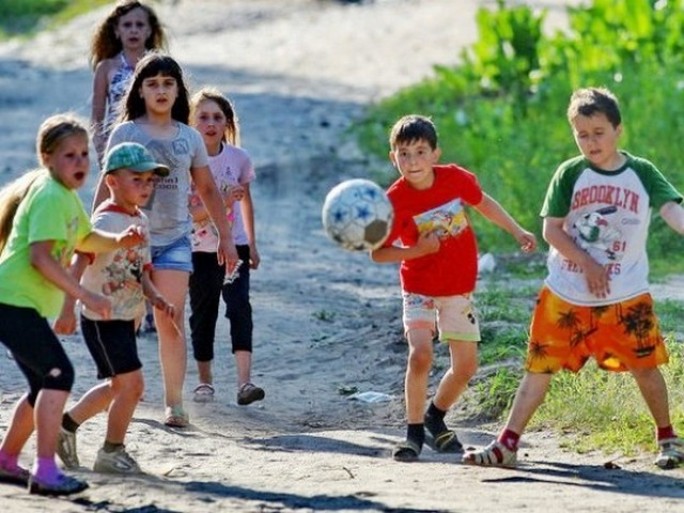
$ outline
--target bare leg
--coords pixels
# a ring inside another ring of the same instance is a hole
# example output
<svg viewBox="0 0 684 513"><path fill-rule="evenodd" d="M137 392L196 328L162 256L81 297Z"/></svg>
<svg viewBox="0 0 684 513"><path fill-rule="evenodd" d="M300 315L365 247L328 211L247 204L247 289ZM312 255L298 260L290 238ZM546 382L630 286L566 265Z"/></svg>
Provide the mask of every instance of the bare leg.
<svg viewBox="0 0 684 513"><path fill-rule="evenodd" d="M486 466L515 466L517 458L515 450L505 441L510 434L507 430L521 436L532 416L542 403L548 389L553 374L536 374L527 372L519 386L506 424L496 441L481 449L467 452L463 457L464 463Z"/></svg>
<svg viewBox="0 0 684 513"><path fill-rule="evenodd" d="M472 342L456 341L449 341L450 357L451 365L442 378L433 399L435 406L441 410L446 411L456 402L466 388L470 380L476 372L478 363L477 350L477 344Z"/></svg>
<svg viewBox="0 0 684 513"><path fill-rule="evenodd" d="M34 411L34 419L37 436L37 456L40 458L54 458L59 433L61 425L61 419L64 409L65 404L69 396L69 392L58 390L43 389L39 392Z"/></svg>
<svg viewBox="0 0 684 513"><path fill-rule="evenodd" d="M113 397L111 387L111 383L109 380L93 387L80 398L76 404L69 409L68 414L79 425L108 408Z"/></svg>
<svg viewBox="0 0 684 513"><path fill-rule="evenodd" d="M212 361L197 361L197 365L199 378L199 383L213 384Z"/></svg>
<svg viewBox="0 0 684 513"><path fill-rule="evenodd" d="M407 334L409 350L405 381L405 399L408 424L414 424L423 423L429 376L433 356L432 341L433 337L431 329L412 329Z"/></svg>
<svg viewBox="0 0 684 513"><path fill-rule="evenodd" d="M526 372L518 388L505 428L521 435L526 427L530 419L542 403L547 392L552 376L552 374L540 374Z"/></svg>
<svg viewBox="0 0 684 513"><path fill-rule="evenodd" d="M109 410L106 437L106 441L112 443L123 443L132 417L143 392L144 384L142 371L138 370L117 376L112 379L112 387L113 399Z"/></svg>
<svg viewBox="0 0 684 513"><path fill-rule="evenodd" d="M9 455L19 455L21 451L33 432L34 428L34 410L28 401L28 394L25 394L17 401L7 430L0 446L0 450Z"/></svg>
<svg viewBox="0 0 684 513"><path fill-rule="evenodd" d="M651 369L632 369L631 372L635 379L643 397L653 417L657 427L668 427L671 423L669 408L667 385L658 367Z"/></svg>
<svg viewBox="0 0 684 513"><path fill-rule="evenodd" d="M251 360L252 354L250 351L238 350L240 351L235 351L234 356L236 364L238 386L238 390L243 385L251 381Z"/></svg>
<svg viewBox="0 0 684 513"><path fill-rule="evenodd" d="M159 341L159 351L164 383L165 406L183 405L183 388L187 365L186 342L185 338L184 319L185 302L188 290L189 273L181 271L160 270L153 272L152 279L159 292L171 303L175 306L175 315L173 319L155 309L155 320Z"/></svg>

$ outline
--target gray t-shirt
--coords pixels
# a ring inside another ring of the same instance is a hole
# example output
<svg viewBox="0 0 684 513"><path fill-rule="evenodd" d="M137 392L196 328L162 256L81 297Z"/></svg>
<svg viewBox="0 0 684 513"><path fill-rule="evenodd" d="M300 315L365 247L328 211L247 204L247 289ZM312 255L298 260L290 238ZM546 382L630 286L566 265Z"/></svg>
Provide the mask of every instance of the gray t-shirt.
<svg viewBox="0 0 684 513"><path fill-rule="evenodd" d="M176 123L177 130L174 136L167 139L159 139L151 137L140 123L128 121L116 126L110 137L107 149L122 142L137 142L146 147L157 161L170 167L170 174L166 177L158 179L152 196L144 209L150 223L150 238L152 246L165 246L191 233L192 223L188 206L192 169L208 165L208 155L201 135L194 129L180 122Z"/></svg>

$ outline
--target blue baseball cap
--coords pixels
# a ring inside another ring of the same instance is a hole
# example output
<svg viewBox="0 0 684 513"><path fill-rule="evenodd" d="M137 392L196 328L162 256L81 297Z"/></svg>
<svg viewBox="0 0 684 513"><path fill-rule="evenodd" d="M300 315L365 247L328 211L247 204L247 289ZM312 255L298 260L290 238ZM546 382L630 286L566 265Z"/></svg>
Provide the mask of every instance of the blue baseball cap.
<svg viewBox="0 0 684 513"><path fill-rule="evenodd" d="M165 165L156 162L151 154L143 145L133 142L124 142L114 146L106 153L103 171L105 174L123 168L128 169L134 172L145 172L152 171L157 175L163 177L167 176L170 172L169 168Z"/></svg>

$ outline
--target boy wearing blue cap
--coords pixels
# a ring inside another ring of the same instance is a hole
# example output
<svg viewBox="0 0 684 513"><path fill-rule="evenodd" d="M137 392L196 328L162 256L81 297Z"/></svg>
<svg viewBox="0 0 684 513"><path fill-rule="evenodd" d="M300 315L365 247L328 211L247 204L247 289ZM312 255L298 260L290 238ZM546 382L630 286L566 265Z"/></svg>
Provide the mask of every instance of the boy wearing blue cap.
<svg viewBox="0 0 684 513"><path fill-rule="evenodd" d="M112 301L111 319L105 320L97 313L80 304L80 326L87 346L97 366L97 377L106 380L89 390L63 417L57 453L67 468L79 467L76 445L76 430L86 420L104 410L108 411L107 431L103 447L98 451L94 466L94 471L110 473L132 474L141 472L138 463L125 451L124 438L129 424L143 391L142 365L138 357L135 332L136 322L145 312L145 297L155 307L172 316L175 308L163 298L150 279L151 261L148 237L145 243L130 249L123 249L97 255L75 254L71 270L87 290L97 290ZM137 143L126 142L112 147L106 156L103 171L110 196L93 214L92 223L95 228L110 230L117 226L139 224L148 235L148 218L139 208L148 202L153 192L156 176L168 176L169 168L155 161L145 147ZM61 313L55 325L56 332L66 334L74 332L76 323L74 311L75 299L67 296Z"/></svg>

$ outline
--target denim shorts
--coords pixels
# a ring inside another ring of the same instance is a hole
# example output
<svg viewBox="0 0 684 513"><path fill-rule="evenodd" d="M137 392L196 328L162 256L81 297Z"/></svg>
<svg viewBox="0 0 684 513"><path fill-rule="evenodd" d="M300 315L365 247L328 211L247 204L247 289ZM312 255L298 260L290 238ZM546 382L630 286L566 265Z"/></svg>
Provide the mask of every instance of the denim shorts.
<svg viewBox="0 0 684 513"><path fill-rule="evenodd" d="M191 240L189 235L185 235L165 246L151 246L151 257L154 270L174 270L192 273L193 269Z"/></svg>

